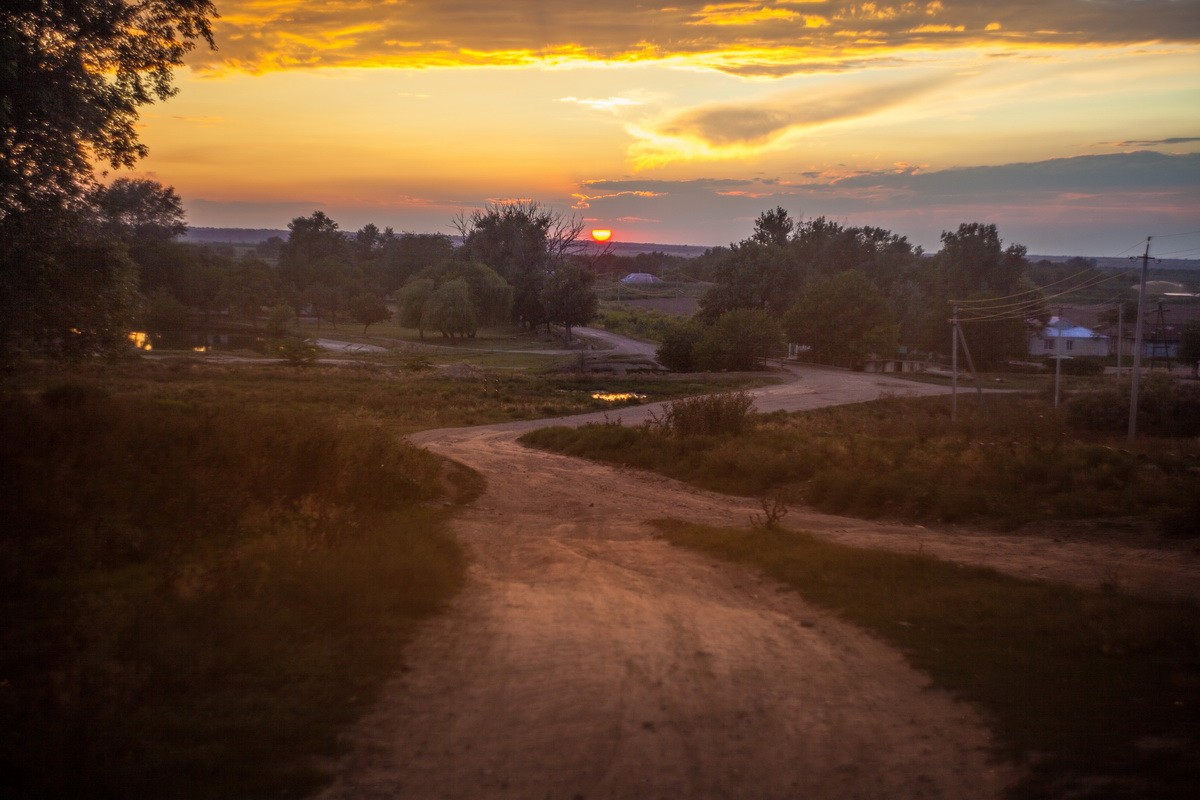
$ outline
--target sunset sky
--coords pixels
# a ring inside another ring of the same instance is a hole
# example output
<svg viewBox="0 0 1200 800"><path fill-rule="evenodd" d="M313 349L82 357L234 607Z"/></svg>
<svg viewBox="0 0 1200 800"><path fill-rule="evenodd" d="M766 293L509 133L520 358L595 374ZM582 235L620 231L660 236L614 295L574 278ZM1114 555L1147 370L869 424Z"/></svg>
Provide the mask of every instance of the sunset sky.
<svg viewBox="0 0 1200 800"><path fill-rule="evenodd" d="M177 75L178 97L143 110L141 134L151 153L137 171L177 188L194 226L276 228L320 208L349 230L370 222L404 231L450 231L453 216L497 200L528 197L580 216L624 241L715 245L745 238L759 212L780 204L797 217L825 216L847 224L885 226L935 251L939 233L966 221L996 222L1004 239L1043 254L1118 255L1152 235L1200 232L1200 4L1193 0L1017 0L1013 2L848 2L828 0L705 3L701 2L425 0L325 0L218 0L217 51L195 50ZM1174 238L1177 257L1200 257L1200 236Z"/></svg>

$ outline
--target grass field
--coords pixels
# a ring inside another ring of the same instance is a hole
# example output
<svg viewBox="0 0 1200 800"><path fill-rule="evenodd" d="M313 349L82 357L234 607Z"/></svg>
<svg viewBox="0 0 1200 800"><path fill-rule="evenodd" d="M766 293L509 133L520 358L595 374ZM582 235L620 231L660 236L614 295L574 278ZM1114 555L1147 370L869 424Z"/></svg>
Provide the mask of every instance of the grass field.
<svg viewBox="0 0 1200 800"><path fill-rule="evenodd" d="M369 705L381 684L401 663L403 645L415 621L437 611L460 585L464 558L446 528L454 507L483 490L480 476L404 443L398 435L409 431L620 407L591 397L594 391L635 392L659 400L738 384L731 378L702 382L491 369L446 371L405 360L300 368L259 362L223 364L202 358L160 361L146 359L34 369L6 377L0 406L0 615L0 798L204 798L305 796L324 780L321 767L337 750L337 734Z"/></svg>
<svg viewBox="0 0 1200 800"><path fill-rule="evenodd" d="M795 531L721 529L670 520L654 522L668 542L757 568L798 591L807 600L833 610L900 649L915 667L928 673L938 685L981 708L1005 755L1029 769L1012 794L1020 799L1101 798L1192 798L1200 778L1200 609L1195 604L1173 604L1012 578L981 568L965 567L922 556L856 549Z"/></svg>
<svg viewBox="0 0 1200 800"><path fill-rule="evenodd" d="M428 502L471 497L472 476L368 424L295 409L209 408L167 397L117 397L79 383L55 386L35 398L10 393L0 400L0 464L6 477L0 496L4 511L0 550L0 719L0 796L23 798L197 798L302 796L321 783L316 757L335 754L338 731L366 707L397 664L412 623L437 611L460 585L464 558L446 529L447 511Z"/></svg>
<svg viewBox="0 0 1200 800"><path fill-rule="evenodd" d="M691 381L637 374L626 376L586 374L490 367L454 370L438 369L431 359L396 357L389 360L372 360L340 366L320 365L302 368L266 363L220 363L202 358L163 361L135 360L114 364L82 365L69 370L51 368L14 375L6 383L11 390L36 392L63 380L104 391L116 398L143 398L207 409L228 405L272 411L305 411L378 422L399 433L428 429L567 415L619 407L623 404L594 399L594 392L627 393L646 396L644 402L653 402L744 385L745 377L706 376ZM517 358L511 354L497 354L498 359Z"/></svg>
<svg viewBox="0 0 1200 800"><path fill-rule="evenodd" d="M1131 448L1122 436L1078 433L1068 427L1065 414L1038 395L991 395L980 405L975 398L959 399L960 421L950 421L950 398L886 398L870 403L792 414L753 415L742 433L679 435L651 427L632 429L614 425L544 429L524 435L523 442L559 452L653 470L709 489L743 495L780 497L786 502L803 502L827 512L928 522L972 522L1009 528L1040 520L1130 517L1173 519L1188 513L1200 495L1200 441L1143 437Z"/></svg>

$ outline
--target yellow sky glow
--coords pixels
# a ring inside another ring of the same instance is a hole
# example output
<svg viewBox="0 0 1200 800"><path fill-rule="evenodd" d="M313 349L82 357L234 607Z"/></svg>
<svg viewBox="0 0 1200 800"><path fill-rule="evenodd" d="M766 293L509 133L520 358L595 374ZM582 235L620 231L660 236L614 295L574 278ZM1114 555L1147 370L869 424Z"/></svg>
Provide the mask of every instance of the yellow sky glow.
<svg viewBox="0 0 1200 800"><path fill-rule="evenodd" d="M598 230L619 224L624 240L722 242L769 204L803 203L802 213L918 220L934 231L957 224L909 185L852 186L836 176L888 175L898 162L927 172L1132 152L1134 141L1167 155L1195 154L1200 133L1200 15L1170 0L1097 4L1073 0L854 2L831 0L682 2L659 8L630 0L540 3L331 0L317 6L293 0L218 0L217 52L195 51L179 76L180 96L143 114L143 136L152 153L139 170L178 188L195 224L282 228L291 217L321 206L350 228L371 221L405 230L445 230L452 215L496 197L529 196L587 216ZM1165 190L1158 196L1175 217L1197 216L1194 193ZM901 197L930 204L928 213L898 206Z"/></svg>

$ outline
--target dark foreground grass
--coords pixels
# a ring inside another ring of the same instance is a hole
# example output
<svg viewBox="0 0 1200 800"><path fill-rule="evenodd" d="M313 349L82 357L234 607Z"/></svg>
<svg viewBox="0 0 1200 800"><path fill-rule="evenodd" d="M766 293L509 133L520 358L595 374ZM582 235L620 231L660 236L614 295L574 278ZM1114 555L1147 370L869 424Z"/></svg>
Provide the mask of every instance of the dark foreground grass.
<svg viewBox="0 0 1200 800"><path fill-rule="evenodd" d="M985 406L960 401L960 420L951 422L949 398L887 398L868 403L797 413L754 416L740 433L685 435L658 427L625 428L615 425L544 429L525 435L521 442L577 456L653 470L713 490L751 496L775 495L829 512L927 522L971 521L1011 528L1033 521L1137 516L1168 519L1187 513L1200 495L1200 440L1142 437L1132 448L1122 436L1077 432L1068 426L1065 415L1038 396L988 396Z"/></svg>
<svg viewBox="0 0 1200 800"><path fill-rule="evenodd" d="M1020 580L987 569L958 566L927 557L851 548L794 531L721 529L670 520L653 522L669 542L758 568L800 592L807 600L834 610L900 649L915 667L928 673L939 685L981 708L1006 754L1027 765L1030 771L1013 793L1019 798L1193 798L1200 783L1200 608L1193 604L1157 602L1123 595Z"/></svg>
<svg viewBox="0 0 1200 800"><path fill-rule="evenodd" d="M89 385L76 384L48 391L40 399L9 394L0 403L0 616L0 796L19 798L224 798L304 796L321 783L320 760L335 755L338 730L360 713L399 664L401 647L415 621L437 611L460 585L462 553L445 530L447 510L426 501L479 489L475 479L377 428L294 411L199 407L175 400L107 396Z"/></svg>

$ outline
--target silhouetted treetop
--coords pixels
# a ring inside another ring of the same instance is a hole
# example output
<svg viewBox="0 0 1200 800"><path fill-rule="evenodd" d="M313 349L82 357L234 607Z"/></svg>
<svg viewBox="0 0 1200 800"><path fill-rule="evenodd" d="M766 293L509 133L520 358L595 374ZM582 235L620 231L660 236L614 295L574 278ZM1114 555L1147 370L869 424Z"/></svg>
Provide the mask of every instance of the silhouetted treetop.
<svg viewBox="0 0 1200 800"><path fill-rule="evenodd" d="M91 184L91 158L107 161L114 167L130 167L147 152L135 129L138 107L173 95L172 71L199 39L213 45L210 23L217 13L210 0L83 0L79 2L46 2L42 0L7 0L0 36L0 200L0 220L13 213L47 206L54 207L80 195Z"/></svg>

